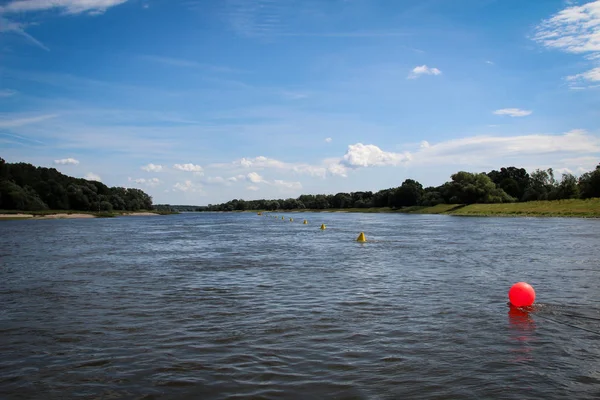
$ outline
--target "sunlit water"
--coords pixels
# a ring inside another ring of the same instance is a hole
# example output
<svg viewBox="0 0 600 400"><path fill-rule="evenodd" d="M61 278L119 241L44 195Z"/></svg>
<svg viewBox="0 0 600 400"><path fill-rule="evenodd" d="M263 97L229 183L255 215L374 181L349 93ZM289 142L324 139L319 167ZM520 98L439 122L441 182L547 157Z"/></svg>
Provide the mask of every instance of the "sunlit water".
<svg viewBox="0 0 600 400"><path fill-rule="evenodd" d="M0 222L0 399L119 398L395 399L406 398L439 399L600 399L600 219L472 218L378 214L276 213L279 217L244 214L201 213L170 216L80 220L6 221ZM528 314L507 307L507 291L516 281L527 281L536 288L538 309ZM354 242L360 231L364 231L369 243Z"/></svg>

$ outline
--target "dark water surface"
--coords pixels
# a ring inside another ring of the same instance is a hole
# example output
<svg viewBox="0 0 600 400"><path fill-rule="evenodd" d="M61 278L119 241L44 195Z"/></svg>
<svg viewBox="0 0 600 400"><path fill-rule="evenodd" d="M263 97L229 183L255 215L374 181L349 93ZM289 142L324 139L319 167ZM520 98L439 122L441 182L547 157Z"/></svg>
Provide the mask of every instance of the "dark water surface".
<svg viewBox="0 0 600 400"><path fill-rule="evenodd" d="M203 213L169 216L82 220L9 221L0 222L0 399L108 398L170 398L401 399L600 399L600 219L470 218L430 215L287 213L285 222L268 215ZM507 292L513 282L528 281L537 290L538 309L528 314L507 308ZM371 242L362 245L353 241L361 230ZM328 224L325 231L318 230L320 223Z"/></svg>

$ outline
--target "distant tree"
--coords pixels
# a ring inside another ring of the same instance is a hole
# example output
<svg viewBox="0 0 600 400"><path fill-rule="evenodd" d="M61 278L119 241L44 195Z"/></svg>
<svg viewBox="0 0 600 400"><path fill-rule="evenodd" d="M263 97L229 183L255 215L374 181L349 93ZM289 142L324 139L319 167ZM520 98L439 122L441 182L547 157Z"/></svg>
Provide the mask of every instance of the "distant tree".
<svg viewBox="0 0 600 400"><path fill-rule="evenodd" d="M523 201L546 200L548 199L556 184L552 168L545 170L538 169L530 174L530 183L523 196Z"/></svg>
<svg viewBox="0 0 600 400"><path fill-rule="evenodd" d="M570 199L579 198L579 191L578 182L577 178L573 174L566 173L562 175L560 184L556 185L553 189L549 196L549 198L553 200L558 199Z"/></svg>
<svg viewBox="0 0 600 400"><path fill-rule="evenodd" d="M487 174L497 186L502 189L511 196L516 199L522 199L526 189L529 185L530 176L524 168L518 168L510 166L512 167L502 167L499 171L495 170L492 171Z"/></svg>
<svg viewBox="0 0 600 400"><path fill-rule="evenodd" d="M594 171L587 172L580 176L578 183L581 198L587 199L588 198L600 197L600 165L599 163Z"/></svg>
<svg viewBox="0 0 600 400"><path fill-rule="evenodd" d="M419 204L424 193L424 189L420 183L414 180L410 179L406 179L402 184L402 185L394 190L389 198L389 203L391 207L396 207L396 208L409 206L413 206Z"/></svg>
<svg viewBox="0 0 600 400"><path fill-rule="evenodd" d="M446 192L444 195L446 202L450 204L457 203L463 204L486 203L498 203L514 201L514 198L505 193L502 189L496 187L492 180L484 173L472 173L461 171L451 176L452 180L445 188Z"/></svg>

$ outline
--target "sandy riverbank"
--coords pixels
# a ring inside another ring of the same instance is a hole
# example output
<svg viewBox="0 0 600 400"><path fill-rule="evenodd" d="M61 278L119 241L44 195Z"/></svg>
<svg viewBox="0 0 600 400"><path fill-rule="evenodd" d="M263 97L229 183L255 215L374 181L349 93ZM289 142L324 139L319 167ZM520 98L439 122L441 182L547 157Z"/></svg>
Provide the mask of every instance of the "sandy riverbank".
<svg viewBox="0 0 600 400"><path fill-rule="evenodd" d="M65 214L52 214L44 215L22 214L0 214L0 219L56 219L67 218L71 219L84 218L94 218L94 215L89 214L77 213L69 214L63 213Z"/></svg>

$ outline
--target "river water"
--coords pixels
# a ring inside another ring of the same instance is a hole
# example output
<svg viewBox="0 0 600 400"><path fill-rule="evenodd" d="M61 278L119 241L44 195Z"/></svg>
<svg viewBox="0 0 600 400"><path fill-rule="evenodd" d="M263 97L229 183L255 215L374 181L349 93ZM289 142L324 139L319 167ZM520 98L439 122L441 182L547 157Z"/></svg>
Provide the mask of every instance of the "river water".
<svg viewBox="0 0 600 400"><path fill-rule="evenodd" d="M474 218L430 215L312 213L281 213L261 216L251 213L191 213L182 215L81 220L4 221L0 223L0 399L121 398L130 399L326 399L565 399L600 399L600 220L548 218ZM507 290L517 281L528 281L537 291L537 308L529 313L507 307ZM370 242L360 244L354 240L362 230Z"/></svg>

